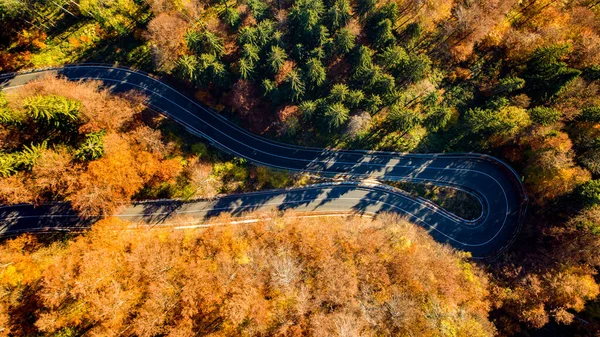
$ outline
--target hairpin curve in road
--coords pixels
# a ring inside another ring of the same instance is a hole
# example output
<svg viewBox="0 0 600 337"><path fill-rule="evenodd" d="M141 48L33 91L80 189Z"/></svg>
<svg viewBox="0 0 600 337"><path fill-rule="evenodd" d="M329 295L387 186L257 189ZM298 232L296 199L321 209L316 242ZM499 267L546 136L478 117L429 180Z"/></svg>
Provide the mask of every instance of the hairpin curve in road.
<svg viewBox="0 0 600 337"><path fill-rule="evenodd" d="M158 202L141 202L126 208L118 216L134 220L160 222L173 215L180 214L206 219L224 212L240 215L251 211L274 209L293 209L303 212L347 212L373 215L383 212L403 214L411 221L426 228L436 240L448 243L459 249L470 251L475 258L493 257L505 249L518 232L527 208L528 200L521 181L513 169L497 158L474 153L436 154L409 154L377 151L320 149L280 143L251 133L232 123L215 112L147 73L117 66L97 64L78 64L0 76L0 90L11 90L49 74L62 76L70 80L99 80L116 93L135 89L146 95L148 105L183 126L189 132L205 139L220 149L258 164L280 169L341 177L348 181L335 184L322 184L298 188L229 195L212 200L200 200L184 203L177 200L165 200ZM19 205L0 208L0 234L8 235L30 231L69 229L83 220L59 203L35 208L30 205ZM379 185L365 184L364 180L377 181L400 181L433 184L462 190L475 196L482 206L482 214L475 220L463 219L421 198L415 198L399 190Z"/></svg>

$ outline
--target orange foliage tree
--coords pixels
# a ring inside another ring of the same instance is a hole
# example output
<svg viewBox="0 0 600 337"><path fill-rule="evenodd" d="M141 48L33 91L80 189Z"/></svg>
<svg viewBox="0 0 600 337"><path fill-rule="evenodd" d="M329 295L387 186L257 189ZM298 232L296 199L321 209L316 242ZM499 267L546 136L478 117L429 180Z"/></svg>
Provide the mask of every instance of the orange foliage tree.
<svg viewBox="0 0 600 337"><path fill-rule="evenodd" d="M567 134L563 132L548 129L540 126L533 134L532 138L527 140L532 152L525 174L525 181L528 185L529 189L537 198L539 202L544 202L565 194L574 190L574 188L583 183L591 178L590 172L576 165L573 160L572 142Z"/></svg>
<svg viewBox="0 0 600 337"><path fill-rule="evenodd" d="M145 109L143 96L133 92L116 96L100 86L99 82L72 82L53 77L47 77L39 81L35 81L6 95L6 106L13 111L24 114L22 104L32 97L63 97L77 103L81 108L71 131L66 135L64 143L54 140L44 142L32 152L33 160L27 168L17 167L18 173L0 178L0 203L7 204L69 200L82 214L97 214L113 212L120 204L127 202L144 187L151 188L177 184L186 162L182 157L180 147L173 142L164 141L161 132L144 124L141 112ZM36 128L20 128L11 124L0 126L0 149L11 152L41 137L39 133L32 133ZM76 155L82 139L88 139L87 135L95 133L100 140L98 158L86 159Z"/></svg>
<svg viewBox="0 0 600 337"><path fill-rule="evenodd" d="M488 320L487 279L479 269L465 259L469 256L436 243L421 229L394 216L384 216L379 220L348 218L299 219L292 216L278 217L274 216L251 226L220 226L204 230L176 231L165 229L141 230L123 230L129 225L121 220L109 218L97 223L90 232L64 244L44 246L25 236L0 246L0 285L7 296L0 297L0 318L6 322L4 334L75 334L83 332L90 336L155 336L167 334L174 336L205 335L317 336L352 335L492 336L495 330ZM36 301L20 301L18 294L25 294ZM228 222L227 217L216 222Z"/></svg>

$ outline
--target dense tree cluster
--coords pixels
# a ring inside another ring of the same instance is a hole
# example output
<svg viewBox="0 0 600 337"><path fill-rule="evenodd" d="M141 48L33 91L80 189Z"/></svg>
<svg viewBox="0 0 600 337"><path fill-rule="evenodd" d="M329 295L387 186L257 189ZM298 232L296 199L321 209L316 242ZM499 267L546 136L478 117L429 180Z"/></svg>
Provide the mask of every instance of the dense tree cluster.
<svg viewBox="0 0 600 337"><path fill-rule="evenodd" d="M291 138L307 137L296 132L289 124L299 121L309 132L325 135L343 130L351 116L366 112L372 114L388 108L402 109L406 101L412 101L416 125L433 114L433 110L422 107L421 98L438 90L439 78L431 83L432 63L426 54L415 52L399 39L401 22L410 17L398 14L399 4L355 4L347 0L324 2L320 0L280 4L257 1L234 5L227 2L216 4L206 3L196 17L190 15L186 8L175 9L171 6L151 6L156 16L149 24L150 39L158 59L162 60L164 55L175 56L175 44L182 28L187 31L179 42L180 56L167 65L157 60L157 67L171 68L176 76L202 90L206 90L218 100L229 95L248 95L248 92L235 92L241 88L257 92L263 102L261 117L279 125L278 129L287 129L286 135ZM412 131L399 129L402 140L396 149L409 150L419 143L404 140L417 136ZM274 113L280 106L300 106L299 113L282 120ZM433 107L436 99L429 99L429 106ZM435 129L441 126L428 124ZM170 38L161 38L162 33ZM407 94L408 88L415 89Z"/></svg>
<svg viewBox="0 0 600 337"><path fill-rule="evenodd" d="M76 84L53 78L47 78L5 95L0 129L2 133L2 190L0 198L4 204L20 202L42 202L50 200L69 200L78 209L85 213L100 213L111 212L118 204L129 200L143 185L152 181L171 181L183 170L182 159L166 157L170 153L144 143L146 141L163 143L160 139L132 138L135 129L147 127L135 120L143 109L143 98L131 94L127 99L110 95L106 90L101 90L97 83ZM155 138L161 134L149 134Z"/></svg>
<svg viewBox="0 0 600 337"><path fill-rule="evenodd" d="M2 335L39 335L75 336L84 333L90 336L186 336L199 335L222 336L348 336L373 335L464 336L481 337L494 335L493 325L486 319L489 306L486 276L468 260L466 255L434 242L422 229L396 217L384 216L379 220L347 218L299 219L291 215L269 218L251 226L219 226L204 230L128 230L125 221L112 218L104 219L86 234L61 243L43 245L30 235L11 240L0 246L0 322ZM226 218L215 222L228 222Z"/></svg>

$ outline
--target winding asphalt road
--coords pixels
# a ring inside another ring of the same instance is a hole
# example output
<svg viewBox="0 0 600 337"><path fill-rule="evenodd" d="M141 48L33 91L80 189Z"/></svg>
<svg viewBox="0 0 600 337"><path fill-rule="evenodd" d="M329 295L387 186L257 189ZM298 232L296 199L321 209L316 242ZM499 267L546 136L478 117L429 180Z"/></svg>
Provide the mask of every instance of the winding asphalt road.
<svg viewBox="0 0 600 337"><path fill-rule="evenodd" d="M175 215L186 215L198 219L207 219L223 212L241 215L249 211L279 209L292 209L303 212L348 212L366 214L393 212L404 215L411 221L424 227L438 241L448 243L459 249L470 251L475 258L494 256L501 252L516 235L527 207L527 197L518 176L508 165L493 157L477 154L407 154L367 151L343 151L301 147L272 141L250 133L164 83L145 73L106 65L83 64L18 74L0 75L0 90L11 90L48 74L60 75L72 80L99 80L116 92L137 90L147 95L149 105L185 127L188 132L202 137L220 149L258 164L281 169L341 177L344 182L335 184L324 184L294 189L276 190L224 196L215 200L185 203L177 201L145 202L128 207L118 216L136 221L142 220L152 223L160 223ZM29 205L0 207L0 234L6 235L44 230L68 229L94 220L80 218L63 205L36 207ZM375 184L368 185L360 182L368 179L372 181L402 181L432 184L460 189L475 196L482 204L482 213L476 220L466 220L436 206L427 200L413 197L399 190Z"/></svg>

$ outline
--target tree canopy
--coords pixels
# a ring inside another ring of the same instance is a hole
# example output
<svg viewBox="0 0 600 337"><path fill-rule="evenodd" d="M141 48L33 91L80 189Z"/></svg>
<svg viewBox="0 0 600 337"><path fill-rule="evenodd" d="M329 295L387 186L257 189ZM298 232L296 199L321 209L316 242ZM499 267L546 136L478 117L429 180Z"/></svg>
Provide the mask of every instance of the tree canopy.
<svg viewBox="0 0 600 337"><path fill-rule="evenodd" d="M380 335L417 334L424 336L454 335L459 336L492 336L495 330L488 320L487 278L480 269L467 260L467 256L434 242L423 230L403 220L389 216L375 221L358 217L340 218L302 219L289 215L247 226L218 226L205 230L176 231L169 229L131 229L126 221L113 218L102 220L87 234L68 240L63 244L46 246L30 235L11 240L0 246L0 262L4 266L0 275L0 285L6 295L0 299L0 321L6 332L17 335L35 334L90 335L156 336L169 333L187 335L211 333L229 337L241 334L270 336L283 335L321 336L338 334L340 330L352 334ZM221 218L214 222L226 222L231 219Z"/></svg>

